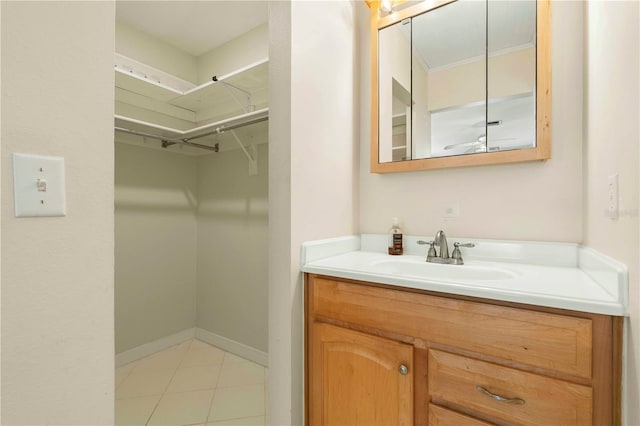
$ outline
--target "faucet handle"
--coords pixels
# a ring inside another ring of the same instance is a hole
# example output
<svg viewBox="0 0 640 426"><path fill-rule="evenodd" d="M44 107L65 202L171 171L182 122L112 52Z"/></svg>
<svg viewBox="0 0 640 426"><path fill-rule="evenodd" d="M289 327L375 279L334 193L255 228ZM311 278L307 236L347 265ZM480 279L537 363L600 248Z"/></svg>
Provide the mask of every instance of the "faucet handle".
<svg viewBox="0 0 640 426"><path fill-rule="evenodd" d="M422 240L418 240L416 244L423 245L430 245L427 256L428 260L430 258L436 257L436 251L434 246L435 242L436 241L431 241L427 242Z"/></svg>
<svg viewBox="0 0 640 426"><path fill-rule="evenodd" d="M471 248L475 247L475 243L464 243L454 242L454 249L451 255L452 259L460 260L458 261L462 262L462 256L459 247L464 247Z"/></svg>
<svg viewBox="0 0 640 426"><path fill-rule="evenodd" d="M454 242L454 248L462 247L471 248L475 247L475 244L473 243L464 243Z"/></svg>

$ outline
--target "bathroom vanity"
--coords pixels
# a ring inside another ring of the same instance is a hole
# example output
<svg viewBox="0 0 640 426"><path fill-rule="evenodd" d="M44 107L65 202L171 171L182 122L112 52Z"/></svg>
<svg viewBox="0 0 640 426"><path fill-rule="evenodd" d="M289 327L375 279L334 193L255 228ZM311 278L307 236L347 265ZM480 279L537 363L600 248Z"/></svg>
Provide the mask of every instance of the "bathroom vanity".
<svg viewBox="0 0 640 426"><path fill-rule="evenodd" d="M578 245L476 241L477 257L467 253L468 265L435 265L438 269L419 269L425 259L416 254L390 260L382 251L385 236L360 236L305 244L302 256L305 275L305 299L306 425L587 425L620 424L620 393L622 333L626 273L624 267L594 253L581 253ZM488 271L477 279L458 272L464 270ZM518 263L513 253L537 259L535 263ZM409 252L425 251L409 237ZM489 255L501 257L500 261L477 260ZM553 265L544 265L544 252ZM540 280L538 289L530 283Z"/></svg>

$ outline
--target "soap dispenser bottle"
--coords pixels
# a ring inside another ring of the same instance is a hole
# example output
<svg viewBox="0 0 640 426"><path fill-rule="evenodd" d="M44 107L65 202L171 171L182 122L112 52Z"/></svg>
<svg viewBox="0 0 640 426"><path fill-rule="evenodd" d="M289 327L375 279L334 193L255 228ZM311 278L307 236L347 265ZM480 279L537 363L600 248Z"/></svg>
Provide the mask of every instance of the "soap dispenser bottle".
<svg viewBox="0 0 640 426"><path fill-rule="evenodd" d="M399 226L399 219L396 217L392 217L392 226L389 232L388 255L403 255L403 235L402 231Z"/></svg>

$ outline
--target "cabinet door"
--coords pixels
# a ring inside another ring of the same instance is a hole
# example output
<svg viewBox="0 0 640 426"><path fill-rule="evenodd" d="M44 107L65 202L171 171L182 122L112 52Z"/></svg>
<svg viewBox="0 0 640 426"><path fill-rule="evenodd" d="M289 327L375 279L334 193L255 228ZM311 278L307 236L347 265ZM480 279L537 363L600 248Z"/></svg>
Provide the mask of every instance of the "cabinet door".
<svg viewBox="0 0 640 426"><path fill-rule="evenodd" d="M413 425L413 347L399 342L322 323L314 323L311 328L310 374L309 417L310 425L371 426Z"/></svg>

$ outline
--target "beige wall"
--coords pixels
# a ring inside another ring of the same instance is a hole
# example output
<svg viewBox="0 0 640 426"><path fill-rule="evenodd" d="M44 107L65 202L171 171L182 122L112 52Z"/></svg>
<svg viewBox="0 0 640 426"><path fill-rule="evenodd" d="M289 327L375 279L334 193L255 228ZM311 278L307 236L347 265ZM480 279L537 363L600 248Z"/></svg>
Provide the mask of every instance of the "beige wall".
<svg viewBox="0 0 640 426"><path fill-rule="evenodd" d="M114 420L113 263L114 238L113 233L113 57L105 53L114 51L114 4L110 2L10 2L1 2L2 107L1 151L2 165L2 285L1 289L2 345L2 424L112 425ZM13 185L11 155L16 152L65 157L67 216L58 218L15 218L13 214Z"/></svg>
<svg viewBox="0 0 640 426"><path fill-rule="evenodd" d="M363 2L270 2L270 93L275 95L270 98L269 173L269 416L268 424L276 425L302 424L303 391L302 277L299 271L299 254L302 241L351 234L358 231L357 191L358 89L357 80L360 71L356 47L355 10L366 7Z"/></svg>
<svg viewBox="0 0 640 426"><path fill-rule="evenodd" d="M197 83L198 76L197 59L193 56L179 49L161 41L145 33L141 32L122 23L116 22L116 52L135 60L161 70L192 83Z"/></svg>
<svg viewBox="0 0 640 426"><path fill-rule="evenodd" d="M292 417L296 415L296 421L300 423L302 406L294 406L293 395L300 392L299 358L295 366L292 362L294 358L293 352L297 349L298 353L302 350L300 339L293 336L294 323L298 323L299 315L294 322L293 308L299 301L300 296L295 294L296 278L292 278L291 211L291 148L292 144L291 127L291 97L292 93L291 76L291 2L269 1L269 50L270 66L269 71L270 91L269 102L270 108L269 131L269 156L270 164L268 189L269 193L268 256L268 324L269 368L267 421L268 425L289 424L293 425ZM294 382L294 373L298 381ZM296 403L302 402L297 398Z"/></svg>
<svg viewBox="0 0 640 426"><path fill-rule="evenodd" d="M411 125L412 149L412 158L423 158L431 156L431 121L430 112L428 106L428 96L429 92L428 81L428 74L422 66L414 54L412 57L412 94L413 104Z"/></svg>
<svg viewBox="0 0 640 426"><path fill-rule="evenodd" d="M259 176L249 176L247 160L242 151L237 150L197 157L117 143L115 165L115 283L115 320L116 354L196 326L219 336L262 351L267 352L267 234L268 208L267 193L268 175L267 144L259 145Z"/></svg>
<svg viewBox="0 0 640 426"><path fill-rule="evenodd" d="M231 73L235 75L240 70L268 59L268 49L269 43L268 24L265 23L220 46L213 49L197 58L199 84L210 82L213 76L222 77ZM251 91L251 105L256 109L267 107L268 93L268 81L265 81L268 64L261 64L258 69L265 73L257 73L255 68L242 75L236 79L232 77L231 84L241 88L247 88L246 83L255 88ZM196 121L203 123L217 121L243 112L237 101L232 101L227 97L227 101L196 112ZM243 94L230 89L239 102L246 102L246 98ZM264 81L264 88L260 90L255 89L260 81Z"/></svg>
<svg viewBox="0 0 640 426"><path fill-rule="evenodd" d="M462 105L485 100L488 88L490 98L500 98L525 93L530 93L534 90L536 69L535 62L535 48L529 48L489 57L489 78L486 82L486 60L484 59L444 69L433 70L428 73L428 101L429 111Z"/></svg>
<svg viewBox="0 0 640 426"><path fill-rule="evenodd" d="M582 44L582 4L578 2L554 2L552 6L552 80L553 94L552 117L552 159L546 162L378 175L369 173L369 80L369 48L366 16L360 16L361 74L360 84L362 109L360 122L361 134L360 179L360 231L364 233L382 233L390 226L390 217L401 217L405 232L414 235L433 235L441 228L449 235L469 237L558 241L581 241L582 237L582 75L582 50L574 47ZM460 218L444 220L445 207L459 205Z"/></svg>
<svg viewBox="0 0 640 426"><path fill-rule="evenodd" d="M409 105L412 93L412 77L411 68L412 58L410 42L402 33L399 24L381 30L378 42L378 48L380 59L380 65L378 69L379 103L378 108L382 117L391 117L398 111L394 111L394 104L393 79L408 93L406 101L407 109L410 113ZM388 119L379 121L379 131L380 139L379 158L380 162L389 162L393 160L392 141L392 120ZM411 117L407 117L407 130L411 127Z"/></svg>
<svg viewBox="0 0 640 426"><path fill-rule="evenodd" d="M115 150L115 350L119 353L195 326L196 312L196 269L197 249L196 220L197 198L197 158L189 156L117 143Z"/></svg>
<svg viewBox="0 0 640 426"><path fill-rule="evenodd" d="M258 148L258 176L250 176L248 172L248 161L241 149L198 157L197 161L198 179L198 198L197 219L198 223L197 256L197 326L216 334L267 353L267 279L268 269L267 265L268 197L268 146L264 144Z"/></svg>
<svg viewBox="0 0 640 426"><path fill-rule="evenodd" d="M585 177L584 181L585 203L584 243L626 264L629 269L629 308L630 316L627 322L626 342L627 346L624 390L626 413L625 425L640 425L640 408L637 403L640 392L640 304L639 193L640 189L638 165L640 161L639 154L640 132L638 119L640 115L640 48L638 24L640 20L640 8L637 2L620 2L592 1L587 3L585 17L585 152L584 159ZM608 175L619 174L620 214L619 220L611 220L605 214L608 196Z"/></svg>
<svg viewBox="0 0 640 426"><path fill-rule="evenodd" d="M255 62L268 58L269 54L269 34L268 25L265 23L232 40L229 42L204 54L197 58L198 76L198 84L202 84L210 81L213 75L221 76L229 73Z"/></svg>

